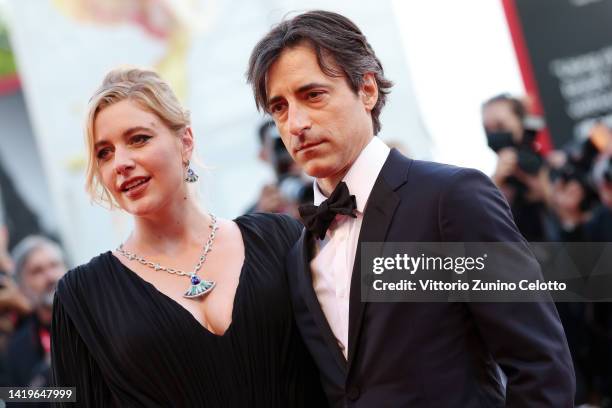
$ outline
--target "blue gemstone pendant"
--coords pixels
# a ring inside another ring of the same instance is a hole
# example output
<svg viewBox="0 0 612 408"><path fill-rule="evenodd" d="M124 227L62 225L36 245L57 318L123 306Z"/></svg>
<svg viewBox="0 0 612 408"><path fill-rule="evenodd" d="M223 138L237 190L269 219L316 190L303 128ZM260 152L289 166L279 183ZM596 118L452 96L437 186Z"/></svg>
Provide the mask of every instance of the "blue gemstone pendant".
<svg viewBox="0 0 612 408"><path fill-rule="evenodd" d="M201 279L196 275L194 273L191 277L191 285L189 289L184 293L184 297L189 298L194 298L202 296L206 294L212 290L215 286L215 282Z"/></svg>

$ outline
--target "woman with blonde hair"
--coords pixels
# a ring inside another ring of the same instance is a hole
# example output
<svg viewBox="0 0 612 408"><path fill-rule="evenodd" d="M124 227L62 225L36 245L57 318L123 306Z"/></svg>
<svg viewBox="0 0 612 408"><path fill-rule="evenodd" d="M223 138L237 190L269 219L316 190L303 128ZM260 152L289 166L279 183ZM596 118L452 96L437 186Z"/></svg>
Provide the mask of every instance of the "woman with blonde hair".
<svg viewBox="0 0 612 408"><path fill-rule="evenodd" d="M289 217L269 214L246 215L233 220L222 220L201 210L189 186L198 178L190 165L195 141L188 114L169 87L155 72L133 68L111 70L91 100L85 126L89 158L86 187L95 199L120 208L133 216L134 228L130 236L113 251L109 251L70 271L59 283L54 304L52 331L52 365L54 384L76 387L78 405L86 406L301 407L325 406L317 370L301 340L294 322L284 268L286 255L300 234L301 225Z"/></svg>

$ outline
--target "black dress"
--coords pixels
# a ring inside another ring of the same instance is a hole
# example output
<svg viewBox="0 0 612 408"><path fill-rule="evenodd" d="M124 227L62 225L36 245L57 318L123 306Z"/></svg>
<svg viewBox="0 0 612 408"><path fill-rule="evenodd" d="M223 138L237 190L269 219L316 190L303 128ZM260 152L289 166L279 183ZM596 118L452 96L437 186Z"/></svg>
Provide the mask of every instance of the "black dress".
<svg viewBox="0 0 612 408"><path fill-rule="evenodd" d="M300 337L294 321L285 269L285 257L300 233L301 225L289 217L269 214L251 214L236 219L244 241L245 259L234 301L231 324L224 335L216 335L208 331L184 308L125 266L109 251L72 270L60 281L55 299L52 329L52 359L53 381L56 386L76 386L78 406L211 407L320 407L326 405L317 370Z"/></svg>

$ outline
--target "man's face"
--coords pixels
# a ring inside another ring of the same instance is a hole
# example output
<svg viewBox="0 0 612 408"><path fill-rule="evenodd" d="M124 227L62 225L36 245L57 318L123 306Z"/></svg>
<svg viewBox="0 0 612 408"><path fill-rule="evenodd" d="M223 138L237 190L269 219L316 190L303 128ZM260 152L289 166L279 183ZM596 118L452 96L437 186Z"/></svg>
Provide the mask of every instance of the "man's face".
<svg viewBox="0 0 612 408"><path fill-rule="evenodd" d="M513 140L517 144L521 143L523 136L523 126L519 117L513 112L511 104L506 101L499 101L488 104L483 110L482 114L484 128L489 132L508 132L512 133Z"/></svg>
<svg viewBox="0 0 612 408"><path fill-rule="evenodd" d="M43 244L31 252L28 257L22 268L20 277L21 281L21 286L25 294L32 302L35 307L42 306L50 306L55 289L58 281L66 273L66 268L61 254L58 249L50 245Z"/></svg>
<svg viewBox="0 0 612 408"><path fill-rule="evenodd" d="M273 117L285 145L290 154L306 173L319 179L332 179L336 182L340 181L362 150L373 136L371 111L376 102L378 94L374 77L371 73L364 76L364 84L357 94L350 88L345 77L329 77L320 69L314 50L307 44L301 44L284 50L268 71L267 82L267 92L268 98L267 109Z"/></svg>

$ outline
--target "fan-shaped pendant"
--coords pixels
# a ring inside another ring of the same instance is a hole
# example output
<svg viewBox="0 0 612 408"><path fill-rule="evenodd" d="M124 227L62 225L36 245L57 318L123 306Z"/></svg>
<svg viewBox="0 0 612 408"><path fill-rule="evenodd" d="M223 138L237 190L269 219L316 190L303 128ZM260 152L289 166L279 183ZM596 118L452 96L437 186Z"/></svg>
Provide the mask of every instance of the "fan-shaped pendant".
<svg viewBox="0 0 612 408"><path fill-rule="evenodd" d="M184 297L189 298L194 298L202 296L206 294L212 290L215 286L215 282L201 279L196 275L194 273L191 277L191 285L189 289L184 293Z"/></svg>

